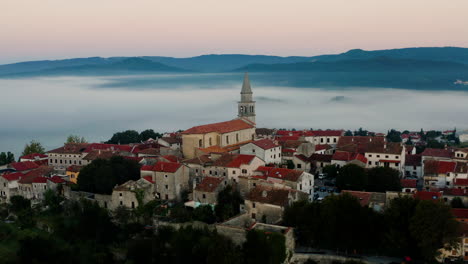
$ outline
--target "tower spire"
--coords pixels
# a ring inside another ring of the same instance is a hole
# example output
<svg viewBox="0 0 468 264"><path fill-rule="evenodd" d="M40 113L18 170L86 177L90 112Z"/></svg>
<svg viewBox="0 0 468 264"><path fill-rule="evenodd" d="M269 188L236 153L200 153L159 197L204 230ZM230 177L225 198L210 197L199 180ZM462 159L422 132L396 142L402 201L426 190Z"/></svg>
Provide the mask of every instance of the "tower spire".
<svg viewBox="0 0 468 264"><path fill-rule="evenodd" d="M245 72L243 83L242 87L241 94L244 93L249 93L251 94L252 92L250 83L249 76L247 72Z"/></svg>

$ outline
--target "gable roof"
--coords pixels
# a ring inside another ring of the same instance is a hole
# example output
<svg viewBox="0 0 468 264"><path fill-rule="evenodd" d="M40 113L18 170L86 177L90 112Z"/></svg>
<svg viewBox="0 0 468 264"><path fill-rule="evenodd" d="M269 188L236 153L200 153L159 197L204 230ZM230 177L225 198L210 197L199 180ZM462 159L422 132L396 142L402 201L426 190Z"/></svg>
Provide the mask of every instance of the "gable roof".
<svg viewBox="0 0 468 264"><path fill-rule="evenodd" d="M455 172L456 167L457 163L455 162L448 161L430 160L425 160L424 163L424 173L427 174L444 174L452 172Z"/></svg>
<svg viewBox="0 0 468 264"><path fill-rule="evenodd" d="M264 139L262 140L252 141L251 143L265 150L275 148L280 146L273 141L273 140L268 139Z"/></svg>
<svg viewBox="0 0 468 264"><path fill-rule="evenodd" d="M85 149L91 144L87 143L66 143L64 146L53 150L48 151L47 153L64 154L80 154L85 151Z"/></svg>
<svg viewBox="0 0 468 264"><path fill-rule="evenodd" d="M38 176L40 177L36 177L32 179L32 182L35 183L47 183L47 178L42 176Z"/></svg>
<svg viewBox="0 0 468 264"><path fill-rule="evenodd" d="M153 184L155 183L152 178L152 176L145 176L141 178L143 178L143 179Z"/></svg>
<svg viewBox="0 0 468 264"><path fill-rule="evenodd" d="M203 134L213 132L217 132L222 134L225 133L242 130L247 129L254 128L254 126L240 119L234 119L234 120L216 123L198 126L196 126L184 131L182 134Z"/></svg>
<svg viewBox="0 0 468 264"><path fill-rule="evenodd" d="M371 198L372 193L370 192L354 191L348 190L344 190L343 189L342 194L348 194L358 199L361 206L368 206Z"/></svg>
<svg viewBox="0 0 468 264"><path fill-rule="evenodd" d="M58 176L55 175L49 178L46 178L50 181L54 183L62 183L67 182L64 179Z"/></svg>
<svg viewBox="0 0 468 264"><path fill-rule="evenodd" d="M405 156L405 166L417 166L417 167L422 165L422 162L421 164L422 159L421 155L412 155L408 154L406 155Z"/></svg>
<svg viewBox="0 0 468 264"><path fill-rule="evenodd" d="M452 152L449 150L444 149L426 148L421 154L421 156L441 157L450 158L452 157Z"/></svg>
<svg viewBox="0 0 468 264"><path fill-rule="evenodd" d="M255 170L262 173L266 176L268 177L280 179L288 181L297 182L302 174L305 173L302 171L284 168L278 168L272 167L260 166Z"/></svg>
<svg viewBox="0 0 468 264"><path fill-rule="evenodd" d="M36 153L32 153L32 154L25 155L19 158L22 159L30 159L30 160L46 158L49 156L45 154Z"/></svg>
<svg viewBox="0 0 468 264"><path fill-rule="evenodd" d="M362 162L363 163L367 163L367 158L366 158L361 154L357 153L353 153L341 151L337 151L333 154L332 159L332 160L347 161L357 160Z"/></svg>
<svg viewBox="0 0 468 264"><path fill-rule="evenodd" d="M401 179L400 182L401 182L401 186L404 188L416 188L417 186L417 180L415 179Z"/></svg>
<svg viewBox="0 0 468 264"><path fill-rule="evenodd" d="M159 161L161 162L157 162L153 167L152 170L158 172L162 172L175 173L182 165L183 164L172 162L165 162Z"/></svg>
<svg viewBox="0 0 468 264"><path fill-rule="evenodd" d="M13 173L3 174L2 177L6 179L8 181L15 181L19 180L23 175L24 177L24 174L19 172L15 172Z"/></svg>
<svg viewBox="0 0 468 264"><path fill-rule="evenodd" d="M220 177L204 177L201 182L197 185L196 185L195 189L196 191L207 192L214 192L218 187L225 179Z"/></svg>
<svg viewBox="0 0 468 264"><path fill-rule="evenodd" d="M245 199L255 202L263 203L267 204L271 204L284 207L284 206L288 205L289 201L289 196L290 192L296 191L291 189L269 188L265 187L257 186L250 191Z"/></svg>
<svg viewBox="0 0 468 264"><path fill-rule="evenodd" d="M39 165L32 161L25 161L23 162L15 162L10 164L10 168L11 167L17 171L23 171L35 169L39 167Z"/></svg>

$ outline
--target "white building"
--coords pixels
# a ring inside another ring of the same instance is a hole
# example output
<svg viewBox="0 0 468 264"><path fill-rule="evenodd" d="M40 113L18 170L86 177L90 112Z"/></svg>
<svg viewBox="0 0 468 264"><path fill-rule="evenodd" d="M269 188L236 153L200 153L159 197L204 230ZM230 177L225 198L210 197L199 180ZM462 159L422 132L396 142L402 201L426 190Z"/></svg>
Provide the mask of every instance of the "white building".
<svg viewBox="0 0 468 264"><path fill-rule="evenodd" d="M244 145L240 147L240 154L254 155L263 160L267 164L281 164L281 146L277 144L272 140L268 139L261 139L263 140L254 141Z"/></svg>

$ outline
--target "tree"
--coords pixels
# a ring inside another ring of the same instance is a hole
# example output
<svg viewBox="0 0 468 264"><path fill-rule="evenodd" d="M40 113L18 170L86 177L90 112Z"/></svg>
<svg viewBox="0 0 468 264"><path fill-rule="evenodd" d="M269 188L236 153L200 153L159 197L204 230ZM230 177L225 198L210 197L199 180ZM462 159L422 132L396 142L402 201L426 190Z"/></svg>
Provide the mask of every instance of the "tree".
<svg viewBox="0 0 468 264"><path fill-rule="evenodd" d="M139 143L140 141L140 135L137 131L133 130L125 130L127 131L119 132L115 133L110 140L105 143L112 144L122 144Z"/></svg>
<svg viewBox="0 0 468 264"><path fill-rule="evenodd" d="M445 148L445 144L436 140L432 139L430 139L427 141L426 148L434 148L441 149Z"/></svg>
<svg viewBox="0 0 468 264"><path fill-rule="evenodd" d="M368 182L368 177L365 169L357 165L353 164L348 164L339 169L339 173L337 177L336 184L339 189L344 190L355 190L360 191L364 190L367 186Z"/></svg>
<svg viewBox="0 0 468 264"><path fill-rule="evenodd" d="M389 142L400 142L402 141L401 137L401 133L399 131L392 129L389 131L388 132L386 137Z"/></svg>
<svg viewBox="0 0 468 264"><path fill-rule="evenodd" d="M161 137L163 136L159 133L154 132L154 130L152 129L149 129L142 131L139 136L140 140L141 141L145 141L151 138L154 139L156 139Z"/></svg>
<svg viewBox="0 0 468 264"><path fill-rule="evenodd" d="M291 160L287 160L286 163L287 168L290 169L295 169L295 166L293 161Z"/></svg>
<svg viewBox="0 0 468 264"><path fill-rule="evenodd" d="M11 212L16 213L29 209L31 209L31 204L30 200L23 197L24 196L15 195L10 198L10 204L9 208Z"/></svg>
<svg viewBox="0 0 468 264"><path fill-rule="evenodd" d="M255 264L260 263L277 264L284 263L286 256L286 252L285 239L283 235L279 233L262 231L253 229L247 232L246 241L243 246L245 257L245 263L250 263Z"/></svg>
<svg viewBox="0 0 468 264"><path fill-rule="evenodd" d="M198 206L193 212L193 219L199 221L204 222L208 224L212 224L215 222L216 218L216 217L214 214L213 209L211 205L200 205L202 206Z"/></svg>
<svg viewBox="0 0 468 264"><path fill-rule="evenodd" d="M359 128L358 131L354 131L354 136L368 136L368 131L366 130L361 129L363 128Z"/></svg>
<svg viewBox="0 0 468 264"><path fill-rule="evenodd" d="M33 140L28 144L26 144L24 149L22 153L22 157L23 156L36 153L43 154L44 154L45 150L41 144L40 142Z"/></svg>
<svg viewBox="0 0 468 264"><path fill-rule="evenodd" d="M44 206L48 208L48 211L55 214L60 212L62 208L60 204L64 199L56 192L50 189L44 192L44 198L43 202Z"/></svg>
<svg viewBox="0 0 468 264"><path fill-rule="evenodd" d="M215 207L215 214L218 221L223 221L240 213L240 205L244 202L238 191L233 189L231 186L226 186L222 191L218 193L217 200L217 204Z"/></svg>
<svg viewBox="0 0 468 264"><path fill-rule="evenodd" d="M367 170L368 177L368 185L366 189L368 191L376 192L397 191L401 191L400 173L396 170L388 167L375 167Z"/></svg>
<svg viewBox="0 0 468 264"><path fill-rule="evenodd" d="M328 165L323 168L322 172L328 175L327 176L327 177L332 178L336 178L338 176L339 168L334 164L332 165Z"/></svg>
<svg viewBox="0 0 468 264"><path fill-rule="evenodd" d="M95 193L104 194L111 194L114 187L117 185L123 184L129 180L138 180L140 177L140 167L138 163L132 160L126 159L120 156L115 156L107 160L99 159L95 160L90 164L84 167L80 171L80 176L77 183L79 190Z"/></svg>
<svg viewBox="0 0 468 264"><path fill-rule="evenodd" d="M1 152L0 155L0 166L4 165L9 164L15 161L14 154L10 152L4 153L6 152Z"/></svg>
<svg viewBox="0 0 468 264"><path fill-rule="evenodd" d="M67 138L66 143L87 143L87 142L84 137L81 137L77 135L69 135Z"/></svg>
<svg viewBox="0 0 468 264"><path fill-rule="evenodd" d="M450 207L440 202L426 201L419 201L418 205L417 205L409 227L410 234L414 237L417 242L417 245L423 258L428 261L433 261L438 252L439 249L448 245L452 247L455 245L458 238L457 232L460 224L455 220Z"/></svg>
<svg viewBox="0 0 468 264"><path fill-rule="evenodd" d="M344 135L345 136L353 136L353 133L349 130L347 130Z"/></svg>
<svg viewBox="0 0 468 264"><path fill-rule="evenodd" d="M465 208L465 206L461 198L459 197L454 197L451 202L451 207L454 208Z"/></svg>

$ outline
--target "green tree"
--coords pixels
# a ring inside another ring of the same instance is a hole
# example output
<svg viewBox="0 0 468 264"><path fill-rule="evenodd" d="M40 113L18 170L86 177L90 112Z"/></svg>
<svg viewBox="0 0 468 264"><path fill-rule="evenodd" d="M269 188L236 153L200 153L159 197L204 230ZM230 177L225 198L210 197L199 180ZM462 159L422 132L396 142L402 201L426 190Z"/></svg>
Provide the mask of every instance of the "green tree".
<svg viewBox="0 0 468 264"><path fill-rule="evenodd" d="M295 169L295 166L293 161L291 160L287 160L286 163L287 168L290 169Z"/></svg>
<svg viewBox="0 0 468 264"><path fill-rule="evenodd" d="M83 137L81 137L77 135L69 135L67 138L66 143L87 143L86 139Z"/></svg>
<svg viewBox="0 0 468 264"><path fill-rule="evenodd" d="M345 136L353 136L353 133L349 130L347 130L344 135Z"/></svg>
<svg viewBox="0 0 468 264"><path fill-rule="evenodd" d="M46 151L45 150L41 144L40 142L33 140L28 144L26 144L22 153L22 157L23 156L36 153L42 154Z"/></svg>
<svg viewBox="0 0 468 264"><path fill-rule="evenodd" d="M283 235L278 233L273 232L269 232L258 230L253 229L248 232L246 237L246 241L243 246L245 257L245 263L250 263L255 264L260 263L277 264L284 263L286 256L286 252L285 239Z"/></svg>
<svg viewBox="0 0 468 264"><path fill-rule="evenodd" d="M217 200L217 204L215 207L215 214L218 221L223 221L236 215L240 213L240 205L244 202L238 191L233 189L231 186L228 186L224 189L218 193Z"/></svg>
<svg viewBox="0 0 468 264"><path fill-rule="evenodd" d="M127 131L119 132L115 133L110 140L105 143L112 144L122 144L139 143L140 141L140 135L137 131L133 130L125 130Z"/></svg>
<svg viewBox="0 0 468 264"><path fill-rule="evenodd" d="M48 209L49 212L54 213L56 214L60 212L62 208L60 204L64 200L57 192L50 189L44 192L44 198L43 202L44 206Z"/></svg>
<svg viewBox="0 0 468 264"><path fill-rule="evenodd" d="M154 130L152 129L149 129L142 131L139 136L140 140L141 141L145 141L151 138L154 139L156 139L161 137L163 136L159 133L154 132Z"/></svg>
<svg viewBox="0 0 468 264"><path fill-rule="evenodd" d="M1 152L0 155L0 166L4 165L9 164L15 161L14 154L10 152L4 153L6 152Z"/></svg>
<svg viewBox="0 0 468 264"><path fill-rule="evenodd" d="M368 182L368 177L365 169L357 165L353 164L348 164L339 169L339 173L337 177L336 184L339 189L344 190L355 190L360 191L364 190L367 186Z"/></svg>
<svg viewBox="0 0 468 264"><path fill-rule="evenodd" d="M441 149L445 148L445 144L436 140L432 139L430 139L427 141L426 148L434 148Z"/></svg>
<svg viewBox="0 0 468 264"><path fill-rule="evenodd" d="M368 131L366 130L362 130L364 129L360 128L356 131L354 131L354 136L368 136Z"/></svg>
<svg viewBox="0 0 468 264"><path fill-rule="evenodd" d="M84 167L80 171L80 176L77 183L79 190L95 193L104 194L111 194L114 187L117 185L123 184L129 180L138 180L140 177L140 167L138 163L132 160L126 159L120 156L115 156L107 160L99 159L95 160L90 164Z"/></svg>
<svg viewBox="0 0 468 264"><path fill-rule="evenodd" d="M30 200L23 197L24 196L15 195L10 198L10 203L9 210L14 213L18 213L22 211L31 209L31 202Z"/></svg>
<svg viewBox="0 0 468 264"><path fill-rule="evenodd" d="M368 178L368 185L366 189L368 191L376 192L397 191L401 191L400 173L396 170L388 167L375 167L367 170Z"/></svg>
<svg viewBox="0 0 468 264"><path fill-rule="evenodd" d="M410 233L414 237L423 258L428 261L433 261L435 256L439 253L439 249L447 245L455 246L459 237L457 233L459 226L452 213L450 207L440 202L426 201L419 201L411 221L409 229Z"/></svg>
<svg viewBox="0 0 468 264"><path fill-rule="evenodd" d="M454 197L451 202L451 204L450 202L452 208L465 208L465 206L461 198L459 197Z"/></svg>
<svg viewBox="0 0 468 264"><path fill-rule="evenodd" d="M389 142L400 142L402 141L401 137L401 133L402 132L392 129L389 131L388 132L386 137Z"/></svg>
<svg viewBox="0 0 468 264"><path fill-rule="evenodd" d="M216 216L214 214L213 209L211 205L200 205L202 206L198 206L193 212L193 219L199 221L204 222L209 224L213 224L216 220Z"/></svg>
<svg viewBox="0 0 468 264"><path fill-rule="evenodd" d="M323 168L323 173L327 174L327 177L332 178L336 178L338 175L339 171L338 167L334 164L332 165L328 165Z"/></svg>

